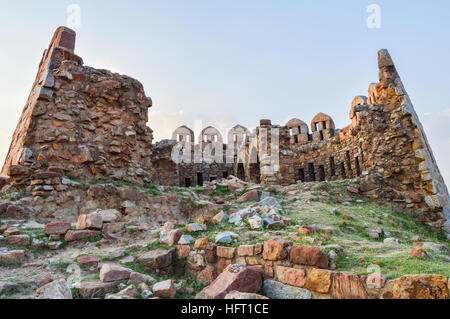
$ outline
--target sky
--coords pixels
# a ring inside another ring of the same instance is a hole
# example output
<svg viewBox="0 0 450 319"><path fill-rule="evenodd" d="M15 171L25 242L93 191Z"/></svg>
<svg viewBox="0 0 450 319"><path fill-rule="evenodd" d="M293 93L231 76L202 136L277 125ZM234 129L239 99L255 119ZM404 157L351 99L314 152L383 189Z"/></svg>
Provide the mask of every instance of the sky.
<svg viewBox="0 0 450 319"><path fill-rule="evenodd" d="M238 123L253 130L261 119L271 119L274 124L284 124L293 116L309 123L318 112L328 113L340 129L350 124L349 113L353 97L366 94L370 83L378 81L377 51L384 48L389 50L424 127L444 178L450 183L450 23L450 0L421 1L308 0L131 0L127 1L99 0L80 1L46 0L32 2L23 0L0 0L0 163L4 161L13 133L30 91L43 52L57 27L61 25L72 26L77 33L76 53L83 58L86 65L132 76L142 82L154 105L149 112L149 126L153 129L156 141L171 137L173 130L184 124L192 128L195 120L202 120L204 127L212 125L224 132ZM368 11L374 3L379 11Z"/></svg>

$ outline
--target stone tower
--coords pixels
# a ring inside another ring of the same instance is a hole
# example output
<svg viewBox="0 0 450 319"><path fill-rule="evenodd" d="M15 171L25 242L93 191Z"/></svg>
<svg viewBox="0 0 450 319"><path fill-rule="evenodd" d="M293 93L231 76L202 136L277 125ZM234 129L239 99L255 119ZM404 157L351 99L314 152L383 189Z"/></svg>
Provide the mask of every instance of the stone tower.
<svg viewBox="0 0 450 319"><path fill-rule="evenodd" d="M60 175L86 180L95 179L122 179L141 183L150 182L151 168L150 154L152 142L152 131L146 124L148 120L148 110L152 105L151 99L146 97L142 84L130 77L84 66L81 58L74 54L76 33L68 28L60 27L56 31L48 49L44 52L32 90L13 136L12 142L2 172L2 176L9 176L13 186L29 186L34 195L41 195L46 192L62 190L64 186L58 184ZM43 183L53 178L53 183Z"/></svg>

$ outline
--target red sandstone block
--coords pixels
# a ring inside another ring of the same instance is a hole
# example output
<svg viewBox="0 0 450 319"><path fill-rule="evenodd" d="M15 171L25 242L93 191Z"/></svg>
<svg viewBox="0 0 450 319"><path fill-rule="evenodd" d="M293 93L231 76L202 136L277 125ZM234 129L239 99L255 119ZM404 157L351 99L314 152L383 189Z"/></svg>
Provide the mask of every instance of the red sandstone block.
<svg viewBox="0 0 450 319"><path fill-rule="evenodd" d="M277 279L281 282L288 285L298 287L304 287L306 282L306 273L303 269L299 269L289 268L281 266L277 266L276 271Z"/></svg>
<svg viewBox="0 0 450 319"><path fill-rule="evenodd" d="M89 255L91 256L84 256L80 257L77 259L77 263L81 265L90 265L97 264L101 261L100 260L97 256Z"/></svg>
<svg viewBox="0 0 450 319"><path fill-rule="evenodd" d="M8 241L9 245L16 247L25 247L29 245L30 243L30 239L29 235L13 235L8 238Z"/></svg>
<svg viewBox="0 0 450 319"><path fill-rule="evenodd" d="M65 236L65 240L68 242L76 241L90 238L94 238L100 235L101 233L100 231L84 230L77 230L75 231L71 230L67 232Z"/></svg>
<svg viewBox="0 0 450 319"><path fill-rule="evenodd" d="M212 284L204 289L197 295L196 299L224 299L227 294L233 291L236 291L248 293L257 293L261 289L263 277L263 273L261 271L254 268L240 265L230 265Z"/></svg>
<svg viewBox="0 0 450 319"><path fill-rule="evenodd" d="M231 260L229 259L223 258L219 258L219 261L217 263L217 271L219 274L223 272L231 263Z"/></svg>
<svg viewBox="0 0 450 319"><path fill-rule="evenodd" d="M291 249L290 255L290 259L292 263L311 266L316 266L320 268L324 269L328 268L328 257L326 253L319 249L315 247L295 246Z"/></svg>
<svg viewBox="0 0 450 319"><path fill-rule="evenodd" d="M232 247L226 247L218 246L217 249L217 256L230 259L234 258L236 249Z"/></svg>
<svg viewBox="0 0 450 319"><path fill-rule="evenodd" d="M70 229L71 231L71 223L67 222L53 222L48 224L44 227L44 230L47 235L62 235L66 234Z"/></svg>
<svg viewBox="0 0 450 319"><path fill-rule="evenodd" d="M53 178L60 177L60 174L55 172L46 172L42 173L39 173L32 175L32 179L35 180L49 179Z"/></svg>
<svg viewBox="0 0 450 319"><path fill-rule="evenodd" d="M264 244L263 258L266 260L274 261L278 260L282 260L286 258L288 254L287 253L286 249L289 243L285 241L281 240L279 240L271 239Z"/></svg>

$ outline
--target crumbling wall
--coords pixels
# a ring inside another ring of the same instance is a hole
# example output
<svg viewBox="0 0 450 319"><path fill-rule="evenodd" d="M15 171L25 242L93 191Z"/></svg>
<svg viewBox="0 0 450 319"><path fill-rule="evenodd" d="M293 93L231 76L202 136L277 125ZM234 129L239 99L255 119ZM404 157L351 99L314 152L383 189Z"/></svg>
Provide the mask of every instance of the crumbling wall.
<svg viewBox="0 0 450 319"><path fill-rule="evenodd" d="M152 165L154 169L153 174L153 181L161 185L188 187L201 186L212 181L227 177L233 174L233 164L225 162L227 154L223 142L222 137L217 129L210 127L203 130L199 138L200 144L195 144L193 131L185 126L183 126L174 131L173 140L166 140L156 143L151 155Z"/></svg>
<svg viewBox="0 0 450 319"><path fill-rule="evenodd" d="M379 66L380 82L369 86L369 97L357 96L353 101L350 113L351 124L341 130L336 130L332 118L320 112L311 122L312 134L304 122L295 118L282 127L274 125L264 119L257 131L256 146L261 157L265 157L260 163L262 183L268 185L272 184L287 185L299 182L324 181L360 177L362 181L361 191L372 198L388 202L394 202L402 209L408 209L420 212L420 220L429 224L437 229L444 228L449 234L449 198L448 191L433 155L422 126L401 81L391 58L386 50L379 51ZM264 174L264 168L277 166L270 157L271 134L267 133L268 139L261 135L262 128L267 132L274 129L279 129L279 170L275 169L274 174ZM267 147L267 155L263 155Z"/></svg>
<svg viewBox="0 0 450 319"><path fill-rule="evenodd" d="M76 32L61 26L56 32L49 47L44 53L33 88L17 127L2 172L3 176L9 175L14 186L26 186L36 196L62 190L66 187L61 185L59 177L63 175L81 179L121 179L133 181L141 184L150 182L151 169L150 153L152 145L152 130L146 126L148 119L148 109L152 104L151 99L146 97L142 84L130 77L84 66L82 59L74 54Z"/></svg>

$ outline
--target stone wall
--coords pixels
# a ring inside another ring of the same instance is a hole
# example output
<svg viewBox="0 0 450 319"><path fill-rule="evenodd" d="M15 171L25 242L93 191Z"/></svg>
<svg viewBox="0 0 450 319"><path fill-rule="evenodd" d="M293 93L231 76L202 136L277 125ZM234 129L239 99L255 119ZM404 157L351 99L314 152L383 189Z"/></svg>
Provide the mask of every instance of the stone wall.
<svg viewBox="0 0 450 319"><path fill-rule="evenodd" d="M382 274L378 273L362 276L355 275L350 273L331 270L333 263L324 252L317 248L305 246L295 246L288 242L281 240L271 239L264 244L248 245L237 247L218 246L210 242L208 238L203 238L190 245L178 245L176 253L178 261L186 264L186 271L199 282L204 284L212 282L231 265L243 265L259 269L264 272L264 288L266 296L275 299L422 299L449 299L448 278L436 275L405 276L398 279L387 280ZM197 297L202 298L220 298L220 296L209 295L206 291L222 291L219 289L206 289Z"/></svg>
<svg viewBox="0 0 450 319"><path fill-rule="evenodd" d="M245 176L251 176L250 153L257 149L262 185L288 185L299 182L326 181L358 177L362 179L360 190L373 199L385 202L393 202L402 209L408 209L420 212L420 220L428 223L436 229L443 228L448 233L450 232L448 191L428 143L422 127L388 52L382 49L379 53L379 62L380 82L369 86L369 97L357 96L353 101L350 113L351 124L340 131L335 128L333 120L327 115L320 113L311 122L311 134L306 123L298 119L291 120L285 126L273 125L267 120L263 120L256 130L256 137L243 146L245 166ZM267 173L268 168L275 168L276 164L271 157L271 130L279 130L279 170L273 174Z"/></svg>
<svg viewBox="0 0 450 319"><path fill-rule="evenodd" d="M62 27L56 31L49 47L44 53L33 88L16 129L2 172L3 176L9 175L14 186L28 186L35 196L64 190L60 183L60 175L83 179L121 179L133 181L141 184L150 182L151 167L150 154L152 143L152 130L146 126L148 119L148 109L152 104L151 98L146 97L142 84L130 77L84 66L82 59L74 54L75 42L75 31Z"/></svg>
<svg viewBox="0 0 450 319"><path fill-rule="evenodd" d="M159 185L170 186L191 187L202 186L216 180L222 179L234 174L233 164L226 164L226 151L221 154L221 160L214 159L206 160L209 156L205 155L203 160L194 161L196 154L206 154L209 142L195 145L192 143L187 149L180 146L186 144L171 140L165 140L156 143L151 155L152 165L154 169L152 180ZM174 151L175 162L172 157ZM223 144L219 147L223 148ZM190 155L186 157L188 152Z"/></svg>
<svg viewBox="0 0 450 319"><path fill-rule="evenodd" d="M56 31L48 49L44 53L32 90L17 127L1 175L8 176L13 187L24 187L35 196L51 195L67 190L61 178L65 176L75 179L125 180L141 185L153 183L174 186L198 186L233 174L247 181L265 185L287 185L299 182L320 181L360 177L362 181L360 190L374 200L395 203L401 208L420 212L420 219L438 229L442 228L450 233L450 208L448 191L417 115L400 79L389 53L385 50L378 52L380 83L370 84L367 97L358 95L353 101L350 112L351 125L337 130L331 117L321 112L313 118L310 127L302 120L293 119L284 126L272 125L271 120L262 120L261 125L252 132L238 125L229 132L228 141L233 147L228 150L219 131L212 127L204 128L199 137L199 143L195 144L193 131L184 126L177 130L171 140L158 143L152 153L152 131L147 126L149 108L153 103L145 94L142 84L129 77L85 66L82 59L75 54L75 31L62 27ZM279 163L274 163L274 154L279 154ZM279 146L271 143L273 139L279 139ZM189 155L190 161L178 160Z"/></svg>

